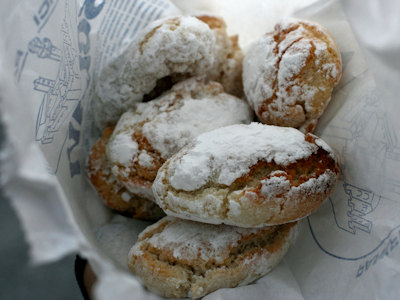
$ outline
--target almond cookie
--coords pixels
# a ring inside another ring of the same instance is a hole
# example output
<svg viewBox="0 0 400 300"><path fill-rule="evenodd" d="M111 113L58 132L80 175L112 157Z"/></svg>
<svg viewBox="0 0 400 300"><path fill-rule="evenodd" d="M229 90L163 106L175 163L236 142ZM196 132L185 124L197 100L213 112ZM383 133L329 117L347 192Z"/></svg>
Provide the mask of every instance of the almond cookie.
<svg viewBox="0 0 400 300"><path fill-rule="evenodd" d="M216 35L217 57L216 65L209 73L209 77L210 79L221 83L226 93L234 95L240 98L243 96L242 69L243 53L238 42L238 35L229 37L227 34L226 24L223 19L215 16L204 15L202 16L197 16L197 18L207 24Z"/></svg>
<svg viewBox="0 0 400 300"><path fill-rule="evenodd" d="M89 156L87 170L88 177L102 200L104 201L105 205L117 211L122 212L137 219L152 220L157 220L166 214L153 202L130 193L116 178L111 172L110 167L105 152L106 145L114 129L111 127L103 130L103 136L94 145Z"/></svg>
<svg viewBox="0 0 400 300"><path fill-rule="evenodd" d="M256 227L281 224L301 219L313 212L332 191L339 173L338 161L331 148L324 141L309 133L305 135L297 129L254 123L248 125L235 125L217 129L200 135L190 144L169 159L160 169L153 185L153 191L157 202L168 215L208 223L223 223L243 227Z"/></svg>
<svg viewBox="0 0 400 300"><path fill-rule="evenodd" d="M175 83L186 78L202 75L214 79L219 79L226 84L230 92L236 93L240 86L236 87L232 81L237 79L234 74L225 75L221 73L235 70L236 74L240 72L240 68L234 67L240 64L241 52L234 40L230 41L225 31L225 26L222 20L203 17L210 25L195 17L181 16L167 19L157 20L149 24L131 43L126 50L103 69L95 89L94 106L96 118L100 126L115 124L121 114L131 108L135 102L140 102L144 100L152 100L171 87ZM229 58L227 65L223 63L227 58Z"/></svg>
<svg viewBox="0 0 400 300"><path fill-rule="evenodd" d="M166 94L152 101L145 103L139 103L134 111L128 111L122 115L108 143L106 152L111 165L112 172L125 186L132 193L148 199L154 199L151 187L158 170L165 161L187 144L195 137L200 134L223 126L242 123L250 123L252 119L252 111L246 102L231 95L223 93L223 88L219 83L213 82L206 83L198 78L192 78L177 84Z"/></svg>
<svg viewBox="0 0 400 300"><path fill-rule="evenodd" d="M243 61L243 79L244 91L248 101L255 111L261 122L273 125L295 127L304 132L312 132L324 110L331 98L333 87L338 83L341 76L341 57L335 41L331 34L325 28L318 24L300 20L289 19L277 24L274 31L265 35L251 46Z"/></svg>
<svg viewBox="0 0 400 300"><path fill-rule="evenodd" d="M179 219L171 217L166 217L145 229L139 236L138 242L131 249L128 256L128 266L132 272L139 276L144 284L149 290L166 297L181 297L199 298L220 288L226 288L246 285L265 275L280 262L292 243L294 243L297 233L296 223L253 229L249 229L223 225L213 225Z"/></svg>

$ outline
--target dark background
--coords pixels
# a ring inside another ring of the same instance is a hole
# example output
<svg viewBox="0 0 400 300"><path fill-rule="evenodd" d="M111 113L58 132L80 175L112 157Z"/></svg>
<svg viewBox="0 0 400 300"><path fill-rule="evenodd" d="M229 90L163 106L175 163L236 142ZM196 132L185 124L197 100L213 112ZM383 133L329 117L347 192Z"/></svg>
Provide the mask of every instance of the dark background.
<svg viewBox="0 0 400 300"><path fill-rule="evenodd" d="M58 299L83 299L75 279L74 268L75 255L70 255L58 262L36 267L30 266L28 255L28 246L24 238L24 234L14 211L0 186L0 299ZM4 131L0 123L0 152L4 138Z"/></svg>

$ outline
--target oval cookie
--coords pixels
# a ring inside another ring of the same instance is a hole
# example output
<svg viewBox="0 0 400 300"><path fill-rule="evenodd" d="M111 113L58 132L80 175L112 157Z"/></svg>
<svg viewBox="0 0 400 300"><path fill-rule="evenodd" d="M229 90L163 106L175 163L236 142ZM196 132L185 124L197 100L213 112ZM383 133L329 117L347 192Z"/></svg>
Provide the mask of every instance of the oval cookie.
<svg viewBox="0 0 400 300"><path fill-rule="evenodd" d="M133 107L134 103L144 101L152 100L170 88L173 83L195 76L203 76L213 80L221 81L229 93L242 94L241 80L241 71L242 53L235 38L229 39L224 21L220 18L203 16L199 17L182 16L153 21L133 40L126 50L112 61L102 70L95 89L94 105L96 121L101 127L114 125L122 113Z"/></svg>
<svg viewBox="0 0 400 300"><path fill-rule="evenodd" d="M87 172L89 178L93 186L105 205L112 209L123 213L137 219L150 220L157 220L165 215L158 205L153 202L133 194L128 191L117 179L111 172L110 166L105 153L106 145L114 129L113 127L103 130L103 135L95 144L92 149L88 159Z"/></svg>
<svg viewBox="0 0 400 300"><path fill-rule="evenodd" d="M107 155L111 165L112 172L125 186L130 192L148 199L154 199L151 189L152 184L156 176L158 170L165 161L200 134L223 126L241 123L250 123L253 115L247 102L228 94L224 93L221 84L214 82L205 83L202 79L193 78L176 84L169 92L155 100L145 103L139 103L134 111L128 111L122 115L113 133L107 146Z"/></svg>
<svg viewBox="0 0 400 300"><path fill-rule="evenodd" d="M297 227L294 223L255 229L249 229L223 225L213 225L179 219L171 217L166 217L147 228L141 233L137 242L130 251L128 257L128 266L132 272L139 276L146 287L152 291L166 297L181 297L199 298L220 288L235 287L250 283L266 274L279 263L297 236Z"/></svg>
<svg viewBox="0 0 400 300"><path fill-rule="evenodd" d="M153 191L157 202L168 215L214 224L222 223L244 227L255 227L280 224L300 219L312 213L332 191L339 173L338 161L331 148L322 140L311 134L305 135L296 129L253 123L249 125L235 125L217 129L199 136L190 144L169 159L159 170L153 185Z"/></svg>
<svg viewBox="0 0 400 300"><path fill-rule="evenodd" d="M243 80L245 95L261 122L272 125L293 127L298 128L304 132L312 132L329 101L330 101L333 87L338 83L341 76L341 57L335 41L330 33L321 25L307 21L288 19L277 24L274 31L265 35L253 44L247 52L243 61Z"/></svg>

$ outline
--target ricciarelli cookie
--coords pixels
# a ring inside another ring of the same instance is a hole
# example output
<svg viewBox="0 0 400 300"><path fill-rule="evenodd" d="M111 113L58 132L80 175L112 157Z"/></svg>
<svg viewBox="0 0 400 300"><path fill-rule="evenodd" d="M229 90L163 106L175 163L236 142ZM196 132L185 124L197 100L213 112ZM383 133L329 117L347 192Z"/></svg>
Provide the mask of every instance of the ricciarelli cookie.
<svg viewBox="0 0 400 300"><path fill-rule="evenodd" d="M214 16L205 15L201 16L197 16L197 18L207 24L215 34L216 38L217 53L216 66L209 72L208 76L210 79L221 83L226 93L234 95L240 98L243 96L242 73L242 69L243 53L238 42L238 35L229 37L227 34L226 24L223 19Z"/></svg>
<svg viewBox="0 0 400 300"><path fill-rule="evenodd" d="M253 44L247 52L243 61L243 81L245 95L261 122L273 125L295 127L304 132L312 132L316 126L318 120L331 98L333 87L338 83L341 76L341 56L334 39L327 29L318 24L307 21L289 19L277 24L274 31L265 35Z"/></svg>
<svg viewBox="0 0 400 300"><path fill-rule="evenodd" d="M201 17L179 16L173 18L157 20L149 24L132 42L125 51L103 69L95 89L94 106L97 121L101 126L115 124L122 113L133 107L134 103L153 99L170 88L176 82L195 76L202 76L221 81L231 93L241 94L240 68L242 55L236 39L229 39L226 33L225 23L220 19L213 17Z"/></svg>
<svg viewBox="0 0 400 300"><path fill-rule="evenodd" d="M111 165L112 172L125 186L130 192L148 199L154 199L151 187L158 170L165 161L200 134L224 126L242 123L250 123L253 115L247 102L228 94L224 93L221 84L214 82L205 83L202 79L192 78L177 84L166 94L150 102L137 104L136 109L123 114L120 119L108 143L106 152Z"/></svg>
<svg viewBox="0 0 400 300"><path fill-rule="evenodd" d="M167 215L208 223L218 224L223 223L243 227L256 227L281 224L298 220L312 213L332 191L337 180L339 172L338 160L330 147L319 138L309 133L305 135L296 129L253 123L249 125L235 125L217 129L200 135L190 144L169 159L159 170L153 185L153 191L157 202Z"/></svg>
<svg viewBox="0 0 400 300"><path fill-rule="evenodd" d="M166 214L153 202L138 196L130 193L116 178L111 172L110 167L105 152L106 145L114 129L111 127L103 130L103 135L94 145L89 156L87 168L87 174L92 184L100 197L108 207L117 211L122 212L137 219L152 220L157 220Z"/></svg>
<svg viewBox="0 0 400 300"><path fill-rule="evenodd" d="M181 297L199 298L218 289L246 285L265 275L275 266L279 263L289 248L294 242L297 234L296 223L253 229L249 229L223 225L213 225L179 219L171 217L166 217L145 229L139 236L137 243L131 249L128 256L128 268L138 276L149 290L166 297Z"/></svg>

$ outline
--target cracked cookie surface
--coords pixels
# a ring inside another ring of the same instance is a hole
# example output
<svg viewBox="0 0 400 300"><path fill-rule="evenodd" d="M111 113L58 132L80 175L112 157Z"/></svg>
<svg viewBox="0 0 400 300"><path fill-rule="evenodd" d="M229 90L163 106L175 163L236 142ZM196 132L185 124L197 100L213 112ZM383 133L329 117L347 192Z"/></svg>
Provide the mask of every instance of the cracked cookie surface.
<svg viewBox="0 0 400 300"><path fill-rule="evenodd" d="M166 214L153 202L138 196L131 194L117 179L111 172L110 166L105 153L106 145L114 129L113 127L103 130L103 135L94 145L89 156L87 168L87 173L90 180L96 191L107 207L130 216L136 219L151 220L158 220Z"/></svg>
<svg viewBox="0 0 400 300"><path fill-rule="evenodd" d="M208 25L215 34L216 38L217 53L216 66L208 73L210 79L221 83L226 93L231 94L242 99L243 95L242 70L243 53L239 45L239 39L238 35L228 36L226 24L223 19L215 16L205 15L197 16L197 18Z"/></svg>
<svg viewBox="0 0 400 300"><path fill-rule="evenodd" d="M341 76L341 57L335 41L327 29L318 24L307 21L288 19L277 24L274 31L265 35L251 46L243 61L243 77L244 91L247 99L255 111L260 121L266 124L298 128L304 132L313 132L319 118L330 100L333 88L338 83Z"/></svg>
<svg viewBox="0 0 400 300"><path fill-rule="evenodd" d="M151 187L158 170L165 161L200 134L224 126L243 123L247 124L251 122L253 115L246 101L224 93L221 84L214 82L205 83L202 79L192 78L177 84L167 93L148 103L139 103L134 111L128 111L122 115L113 133L107 146L107 155L111 165L111 171L125 186L130 192L150 200L154 199Z"/></svg>
<svg viewBox="0 0 400 300"><path fill-rule="evenodd" d="M253 229L249 229L223 225L213 225L179 219L172 217L166 217L145 229L140 235L138 241L131 249L128 258L128 265L132 272L139 276L143 282L150 290L167 297L183 297L198 298L218 289L226 287L233 287L248 284L269 272L274 266L278 264L296 238L297 230L296 223Z"/></svg>
<svg viewBox="0 0 400 300"><path fill-rule="evenodd" d="M187 15L153 21L138 34L125 51L104 67L96 85L93 104L97 122L100 127L115 125L122 113L132 108L135 103L154 99L170 88L175 83L194 76L203 76L209 79L221 82L228 93L238 96L242 96L241 72L242 52L237 42L237 37L228 37L224 21L216 17L206 16L192 17Z"/></svg>
<svg viewBox="0 0 400 300"><path fill-rule="evenodd" d="M221 223L244 227L256 227L280 224L297 220L311 214L332 191L339 173L339 167L337 159L331 148L322 140L311 134L305 135L296 129L253 123L249 125L235 125L217 129L201 135L166 162L160 169L153 184L153 192L160 207L169 215L201 222L217 224Z"/></svg>

